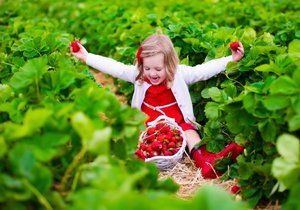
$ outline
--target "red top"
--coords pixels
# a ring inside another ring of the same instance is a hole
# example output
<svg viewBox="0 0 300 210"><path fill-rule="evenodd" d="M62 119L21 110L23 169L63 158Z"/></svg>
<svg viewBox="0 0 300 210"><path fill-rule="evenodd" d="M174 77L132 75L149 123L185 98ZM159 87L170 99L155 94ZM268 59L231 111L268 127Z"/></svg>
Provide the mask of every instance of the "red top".
<svg viewBox="0 0 300 210"><path fill-rule="evenodd" d="M152 106L161 106L176 102L176 100L171 90L171 88L167 88L167 85L164 83L157 85L151 85L147 90L145 95L144 102ZM195 130L195 128L192 124L184 122L184 118L180 109L177 103L173 105L165 108L161 108L161 109L165 114L167 116L171 118L174 118L177 123L184 131L187 130L191 130L189 129ZM148 115L149 117L146 122L146 123L150 122L154 120L159 116L163 114L159 112L159 111L151 109L143 103L141 107L141 109L144 113ZM145 81L149 83L147 80Z"/></svg>

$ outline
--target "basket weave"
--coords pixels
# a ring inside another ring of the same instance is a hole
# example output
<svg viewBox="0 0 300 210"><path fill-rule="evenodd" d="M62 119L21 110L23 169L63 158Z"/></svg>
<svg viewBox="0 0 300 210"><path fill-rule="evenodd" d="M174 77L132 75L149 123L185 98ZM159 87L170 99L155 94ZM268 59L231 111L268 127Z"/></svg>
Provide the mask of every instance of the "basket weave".
<svg viewBox="0 0 300 210"><path fill-rule="evenodd" d="M154 127L159 123L164 123L168 125L172 128L175 128L180 131L180 135L182 136L183 142L182 140L182 145L178 152L171 156L155 156L150 158L146 158L144 162L154 162L160 170L166 170L170 169L174 167L178 161L182 159L184 151L185 151L186 143L186 138L184 133L181 127L176 123L174 119L163 115L162 115L153 121L148 123L149 127ZM139 138L139 143L143 142L143 140L146 134L146 130L142 132Z"/></svg>

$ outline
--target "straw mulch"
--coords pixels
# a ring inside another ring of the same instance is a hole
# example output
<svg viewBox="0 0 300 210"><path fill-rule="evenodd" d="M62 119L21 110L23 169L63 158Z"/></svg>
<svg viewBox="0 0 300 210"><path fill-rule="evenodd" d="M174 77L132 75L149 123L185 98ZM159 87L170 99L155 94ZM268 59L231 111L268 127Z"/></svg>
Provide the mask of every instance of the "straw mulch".
<svg viewBox="0 0 300 210"><path fill-rule="evenodd" d="M214 185L218 186L231 193L230 189L233 186L238 185L237 181L233 180L223 181L218 178L214 179L205 179L202 177L200 169L195 167L192 161L186 153L183 159L178 163L176 165L173 169L166 171L160 171L159 175L159 179L172 178L180 187L178 191L177 190L177 195L179 198L186 199L192 198L196 191L204 185ZM281 210L280 206L278 202L272 203L271 202L264 205L258 205L254 210ZM236 193L235 198L237 201L242 199L240 195Z"/></svg>
<svg viewBox="0 0 300 210"><path fill-rule="evenodd" d="M186 155L185 155L183 159L183 160L176 164L176 165L173 169L166 171L161 171L159 174L159 179L161 179L172 178L180 187L177 193L177 196L181 198L186 199L191 198L198 189L203 185L216 185L224 189L229 192L232 186L237 185L237 182L233 180L223 181L222 182L219 178L215 179L205 179L202 177L200 169L195 167L191 159Z"/></svg>

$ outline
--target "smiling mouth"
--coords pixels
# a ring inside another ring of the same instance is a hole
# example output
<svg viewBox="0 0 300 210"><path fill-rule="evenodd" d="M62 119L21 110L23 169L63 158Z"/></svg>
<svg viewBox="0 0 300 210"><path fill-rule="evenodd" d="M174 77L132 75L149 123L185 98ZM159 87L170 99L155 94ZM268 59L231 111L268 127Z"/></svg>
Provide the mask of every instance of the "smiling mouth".
<svg viewBox="0 0 300 210"><path fill-rule="evenodd" d="M154 77L156 78L151 77L150 80L153 82L158 82L159 81L159 77Z"/></svg>

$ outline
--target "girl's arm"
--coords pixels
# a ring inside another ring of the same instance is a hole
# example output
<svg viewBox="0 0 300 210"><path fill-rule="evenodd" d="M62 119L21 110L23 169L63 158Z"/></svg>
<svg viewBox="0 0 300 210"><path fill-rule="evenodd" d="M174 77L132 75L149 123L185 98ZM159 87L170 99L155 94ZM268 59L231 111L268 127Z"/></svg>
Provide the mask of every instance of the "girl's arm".
<svg viewBox="0 0 300 210"><path fill-rule="evenodd" d="M232 56L227 56L229 57L225 57L217 59L212 60L205 63L194 66L193 67L184 65L179 65L179 68L183 70L181 72L182 74L184 79L187 84L192 84L202 80L207 80L212 77L225 70L226 66L228 62L233 61Z"/></svg>
<svg viewBox="0 0 300 210"><path fill-rule="evenodd" d="M113 59L106 57L86 52L88 51L80 44L78 44L80 48L81 49L77 52L72 52L72 49L70 49L71 53L72 54L80 60L93 68L117 78L133 83L135 82L135 76L136 78L138 72L137 71L136 67L133 65L126 65Z"/></svg>
<svg viewBox="0 0 300 210"><path fill-rule="evenodd" d="M228 63L228 62L233 61L239 61L244 55L244 49L242 43L238 42L239 43L239 47L235 50L231 49L232 55L230 56L224 57L206 62L207 63L197 65L193 67L184 65L179 65L179 68L183 70L181 72L182 74L184 79L187 84L192 84L202 80L206 80L212 77L225 70Z"/></svg>

